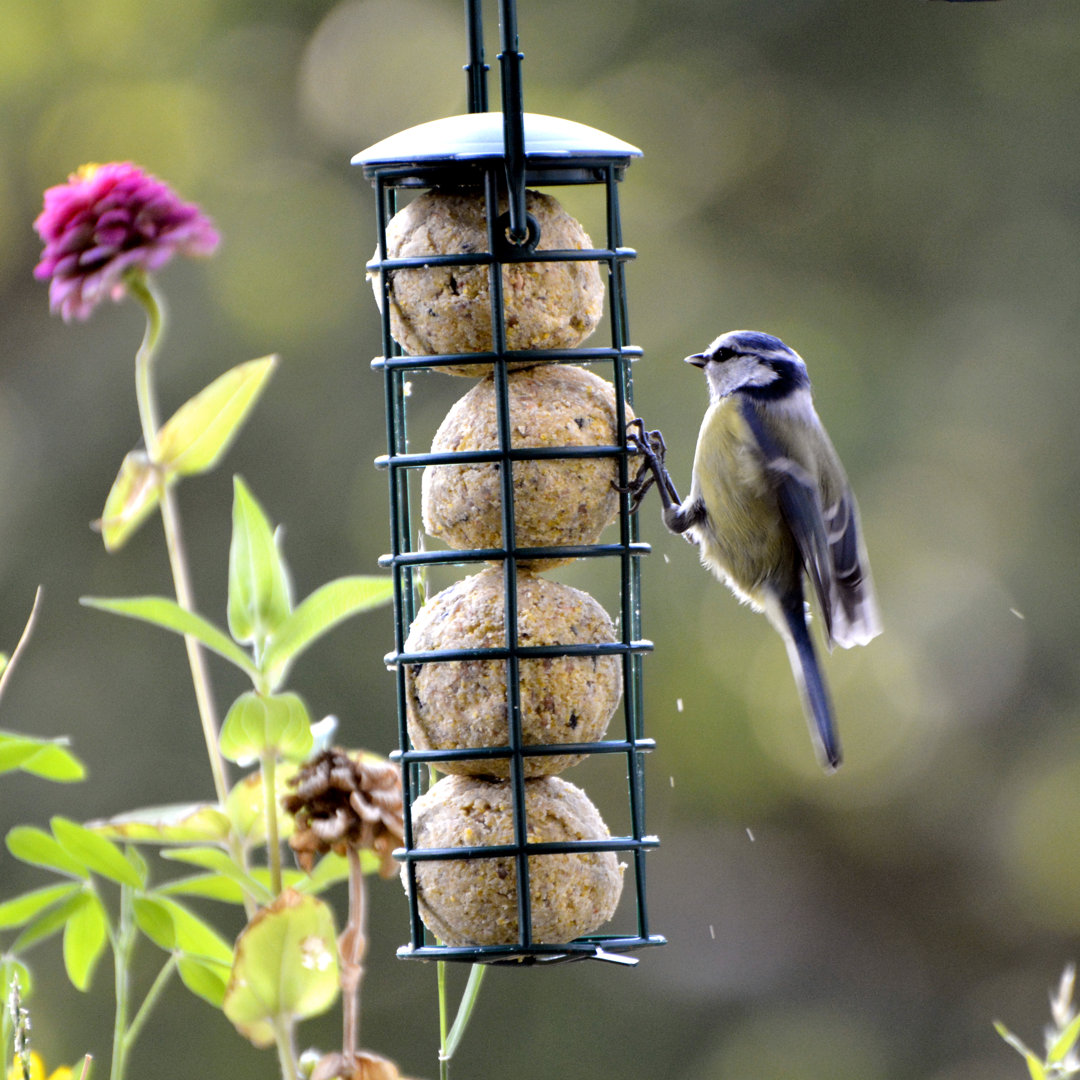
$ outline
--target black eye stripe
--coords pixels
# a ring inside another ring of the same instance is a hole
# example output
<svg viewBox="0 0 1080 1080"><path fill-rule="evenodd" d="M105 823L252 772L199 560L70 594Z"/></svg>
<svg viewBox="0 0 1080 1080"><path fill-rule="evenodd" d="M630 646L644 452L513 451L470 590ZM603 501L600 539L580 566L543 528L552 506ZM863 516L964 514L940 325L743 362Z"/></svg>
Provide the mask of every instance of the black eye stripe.
<svg viewBox="0 0 1080 1080"><path fill-rule="evenodd" d="M729 347L723 347L714 352L712 359L718 362L724 362L738 355L735 350Z"/></svg>

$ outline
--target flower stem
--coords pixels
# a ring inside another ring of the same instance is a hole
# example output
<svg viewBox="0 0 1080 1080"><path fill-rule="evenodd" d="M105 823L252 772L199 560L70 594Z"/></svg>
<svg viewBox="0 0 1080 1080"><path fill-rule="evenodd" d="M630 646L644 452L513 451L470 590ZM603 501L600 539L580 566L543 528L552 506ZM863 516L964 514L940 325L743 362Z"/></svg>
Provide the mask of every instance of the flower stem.
<svg viewBox="0 0 1080 1080"><path fill-rule="evenodd" d="M443 1053L448 1060L453 1056L461 1042L477 1000L482 981L487 969L484 964L472 964L469 976L452 1028L444 1042Z"/></svg>
<svg viewBox="0 0 1080 1080"><path fill-rule="evenodd" d="M153 362L165 328L165 306L152 281L144 272L132 272L126 279L128 290L142 305L147 315L147 326L135 361L136 396L142 432L148 458L152 464L157 464L159 419L153 375ZM194 637L184 637L199 714L207 749L216 795L220 804L224 805L228 791L225 763L218 746L218 723L203 649ZM177 601L184 610L194 611L194 598L183 540L177 503L171 487L159 476L160 510Z"/></svg>
<svg viewBox="0 0 1080 1080"><path fill-rule="evenodd" d="M291 1023L278 1019L272 1023L282 1076L282 1080L298 1080L297 1056L293 1028Z"/></svg>
<svg viewBox="0 0 1080 1080"><path fill-rule="evenodd" d="M125 1053L133 1046L140 1032L154 1005L172 974L176 970L178 962L178 955L174 952L159 972L146 994L142 1003L127 1029L124 1039Z"/></svg>
<svg viewBox="0 0 1080 1080"><path fill-rule="evenodd" d="M278 896L282 890L282 864L277 812L276 789L276 753L272 748L261 754L261 773L263 789L267 853L270 875L270 887L274 896Z"/></svg>
<svg viewBox="0 0 1080 1080"><path fill-rule="evenodd" d="M215 790L219 803L224 806L229 790L224 761L218 746L218 722L204 653L196 638L186 635L184 639L189 661L199 714L211 768ZM171 489L163 485L160 505L163 524L178 603L186 610L194 611L194 603L175 495Z"/></svg>
<svg viewBox="0 0 1080 1080"><path fill-rule="evenodd" d="M452 1026L448 1030L447 1023L446 962L438 961L438 972L440 1027L440 1051L439 1056L440 1080L449 1080L449 1063L461 1042L478 998L480 987L487 968L482 964L475 964L471 966L468 980Z"/></svg>
<svg viewBox="0 0 1080 1080"><path fill-rule="evenodd" d="M135 927L133 907L133 890L127 886L121 886L120 897L120 909L117 926L112 936L112 944L114 959L114 980L115 1008L112 1058L110 1068L110 1080L123 1080L125 1071L128 1046L127 1036L130 989L130 966L135 937Z"/></svg>
<svg viewBox="0 0 1080 1080"><path fill-rule="evenodd" d="M359 854L355 847L349 846L347 852L349 867L349 916L347 925L339 940L341 971L343 1034L342 1058L346 1068L353 1068L358 1047L360 1008L360 986L363 975L362 961L366 950L366 889Z"/></svg>
<svg viewBox="0 0 1080 1080"><path fill-rule="evenodd" d="M449 1074L449 1058L446 1053L448 1029L448 1011L446 977L447 973L447 962L439 960L437 964L438 996L439 1004L440 1051L438 1056L440 1080L448 1080Z"/></svg>
<svg viewBox="0 0 1080 1080"><path fill-rule="evenodd" d="M147 315L147 324L142 342L136 356L136 395L143 438L148 458L154 463L157 455L157 438L159 426L156 397L153 382L153 362L156 351L164 332L165 320L165 310L163 300L150 279L142 271L134 271L127 276L126 283L129 291L142 305Z"/></svg>
<svg viewBox="0 0 1080 1080"><path fill-rule="evenodd" d="M16 646L0 674L0 698L2 696L8 680L30 637L37 619L42 593L42 588L39 584L37 588L31 612Z"/></svg>

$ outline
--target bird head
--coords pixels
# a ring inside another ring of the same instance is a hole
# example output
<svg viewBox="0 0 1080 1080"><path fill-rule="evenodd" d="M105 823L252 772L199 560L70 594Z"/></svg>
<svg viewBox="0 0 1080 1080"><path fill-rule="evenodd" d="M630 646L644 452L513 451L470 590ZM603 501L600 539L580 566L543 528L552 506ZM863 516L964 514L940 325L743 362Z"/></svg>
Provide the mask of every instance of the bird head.
<svg viewBox="0 0 1080 1080"><path fill-rule="evenodd" d="M716 338L704 352L687 356L684 361L704 370L709 384L711 399L715 401L740 391L765 400L777 400L809 385L805 364L800 356L775 336L755 331L739 330L725 333Z"/></svg>

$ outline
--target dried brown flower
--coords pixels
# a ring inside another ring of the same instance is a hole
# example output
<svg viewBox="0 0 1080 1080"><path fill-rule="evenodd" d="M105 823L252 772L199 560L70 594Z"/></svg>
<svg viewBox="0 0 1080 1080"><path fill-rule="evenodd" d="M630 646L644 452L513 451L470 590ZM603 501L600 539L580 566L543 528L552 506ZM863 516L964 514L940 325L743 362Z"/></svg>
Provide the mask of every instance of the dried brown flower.
<svg viewBox="0 0 1080 1080"><path fill-rule="evenodd" d="M395 1064L388 1059L367 1051L358 1051L348 1062L344 1055L336 1053L327 1055L320 1060L311 1074L311 1080L408 1080L401 1076Z"/></svg>
<svg viewBox="0 0 1080 1080"><path fill-rule="evenodd" d="M403 842L403 814L401 780L399 770L389 762L362 752L350 753L335 747L322 752L302 767L290 783L297 791L282 798L283 809L294 816L296 828L289 842L302 869L310 872L318 856L331 851L344 856L349 849L369 849L381 857L380 875L389 878L397 871L391 852Z"/></svg>

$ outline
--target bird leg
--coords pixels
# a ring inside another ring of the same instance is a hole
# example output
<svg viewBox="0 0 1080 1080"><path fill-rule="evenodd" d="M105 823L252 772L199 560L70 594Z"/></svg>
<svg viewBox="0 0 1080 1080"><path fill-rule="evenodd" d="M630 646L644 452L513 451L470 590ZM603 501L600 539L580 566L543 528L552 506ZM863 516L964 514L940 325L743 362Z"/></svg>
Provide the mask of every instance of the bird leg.
<svg viewBox="0 0 1080 1080"><path fill-rule="evenodd" d="M662 501L662 519L668 530L694 544L699 542L699 535L693 530L708 520L704 505L700 499L683 502L665 466L666 444L659 430L647 431L639 418L628 424L627 441L646 459L626 490L631 494L631 509L636 511L649 488L655 483Z"/></svg>
<svg viewBox="0 0 1080 1080"><path fill-rule="evenodd" d="M647 431L642 420L638 418L628 424L627 441L635 450L643 455L645 460L625 490L631 495L631 511L636 512L649 488L656 483L665 512L681 503L681 499L665 466L666 444L659 430Z"/></svg>

